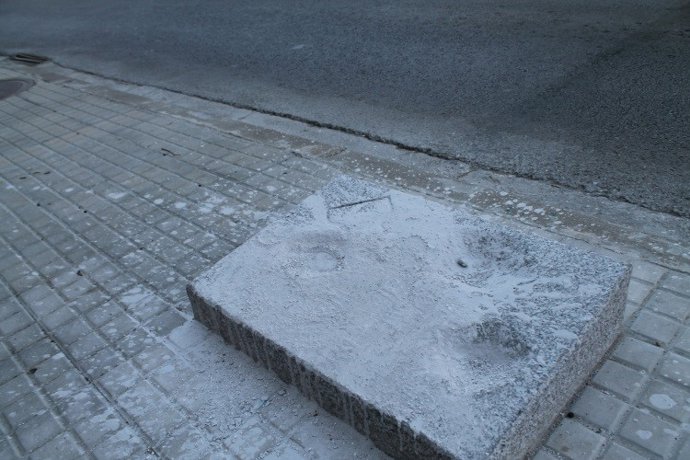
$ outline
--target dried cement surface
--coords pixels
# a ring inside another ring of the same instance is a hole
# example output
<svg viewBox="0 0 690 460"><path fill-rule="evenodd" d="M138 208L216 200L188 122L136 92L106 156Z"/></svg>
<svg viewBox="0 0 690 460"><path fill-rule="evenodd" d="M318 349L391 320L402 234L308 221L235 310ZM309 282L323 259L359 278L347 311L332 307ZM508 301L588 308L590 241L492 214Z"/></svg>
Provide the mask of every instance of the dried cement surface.
<svg viewBox="0 0 690 460"><path fill-rule="evenodd" d="M619 331L629 271L623 264L525 233L427 199L343 176L303 202L295 212L277 219L203 275L190 288L196 316L329 410L369 435L382 450L394 456L429 454L451 457L478 458L520 454L530 449L603 355Z"/></svg>

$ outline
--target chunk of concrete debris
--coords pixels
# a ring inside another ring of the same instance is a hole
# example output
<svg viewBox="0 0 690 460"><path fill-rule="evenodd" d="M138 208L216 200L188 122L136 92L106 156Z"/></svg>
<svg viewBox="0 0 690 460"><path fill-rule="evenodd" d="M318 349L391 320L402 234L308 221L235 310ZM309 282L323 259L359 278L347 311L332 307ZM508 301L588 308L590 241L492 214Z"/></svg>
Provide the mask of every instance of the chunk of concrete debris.
<svg viewBox="0 0 690 460"><path fill-rule="evenodd" d="M310 197L288 215L282 215L188 286L195 317L333 414L347 421L389 455L400 458L518 458L533 449L555 418L593 370L620 331L629 271L625 264L508 227L498 221L415 195L382 187L343 176Z"/></svg>

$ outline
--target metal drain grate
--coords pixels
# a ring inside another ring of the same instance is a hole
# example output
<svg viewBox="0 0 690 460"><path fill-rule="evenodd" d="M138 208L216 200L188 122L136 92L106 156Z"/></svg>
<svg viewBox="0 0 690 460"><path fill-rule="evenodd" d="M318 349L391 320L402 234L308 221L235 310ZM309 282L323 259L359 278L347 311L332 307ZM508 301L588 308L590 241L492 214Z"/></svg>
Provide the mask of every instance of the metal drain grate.
<svg viewBox="0 0 690 460"><path fill-rule="evenodd" d="M18 54L11 55L8 59L15 61L31 65L36 65L48 61L47 57L26 53L16 53Z"/></svg>
<svg viewBox="0 0 690 460"><path fill-rule="evenodd" d="M17 94L28 89L34 85L34 81L27 79L7 79L5 80L0 80L0 100L2 100Z"/></svg>

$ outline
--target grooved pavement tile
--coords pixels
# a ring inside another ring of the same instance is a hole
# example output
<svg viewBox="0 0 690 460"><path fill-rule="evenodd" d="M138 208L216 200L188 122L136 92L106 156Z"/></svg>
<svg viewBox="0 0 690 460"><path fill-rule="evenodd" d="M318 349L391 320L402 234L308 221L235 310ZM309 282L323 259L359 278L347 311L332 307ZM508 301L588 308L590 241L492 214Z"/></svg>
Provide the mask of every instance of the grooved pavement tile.
<svg viewBox="0 0 690 460"><path fill-rule="evenodd" d="M271 432L264 458L305 458L359 455L363 459L383 456L370 443L326 414L310 415L315 404L289 391L244 356L213 340L192 321L183 285L197 273L219 260L262 226L267 214L304 198L334 176L338 168L308 155L304 140L292 140L234 121L230 130L254 137L242 138L137 105L171 108L162 103L150 104L149 95L165 94L169 102L184 97L143 88L121 87L121 94L141 94L138 99L117 98L98 89L111 84L70 70L59 68L52 72L68 74L73 81L38 82L31 90L0 102L0 362L0 394L2 409L25 407L24 422L44 409L57 417L55 422L35 420L23 438L39 459L58 449L67 457L93 454L97 458L144 458L158 454L181 458L194 452L234 456L223 442L259 416L259 431ZM690 386L686 381L688 299L690 295L690 276L640 259L631 251L640 305L631 303L630 313L639 320L637 308L679 324L676 336L665 336L658 351L646 345L657 332L642 328L643 336L626 334L627 340L615 359L630 365L607 361L594 382L605 401L619 400L655 414L645 422L659 425L645 430L662 435L668 421L685 419L678 406L690 397ZM184 423L176 427L142 426L117 404L109 389L121 396L137 382L146 382L167 396L164 410L180 411ZM605 426L601 458L621 458L625 452L650 452L656 445L641 446L621 438L621 423L588 415L576 401L576 415L590 432L598 422ZM4 420L0 437L0 458L14 458L14 446L22 446L16 431L7 432ZM136 287L153 292L158 299L150 304L120 303L119 298ZM5 78L23 76L28 69L0 61L0 73ZM690 445L685 430L669 453L681 459ZM88 335L89 352L71 351L68 343ZM76 321L87 329L63 342L60 337ZM263 438L257 435L253 444L238 455L261 449ZM59 350L44 360L45 338ZM361 163L361 173L380 175L381 171ZM156 443L148 433L166 434L162 443ZM117 369L126 369L125 379L113 379ZM300 156L284 146L293 143ZM344 149L334 148L336 154L348 154Z"/></svg>

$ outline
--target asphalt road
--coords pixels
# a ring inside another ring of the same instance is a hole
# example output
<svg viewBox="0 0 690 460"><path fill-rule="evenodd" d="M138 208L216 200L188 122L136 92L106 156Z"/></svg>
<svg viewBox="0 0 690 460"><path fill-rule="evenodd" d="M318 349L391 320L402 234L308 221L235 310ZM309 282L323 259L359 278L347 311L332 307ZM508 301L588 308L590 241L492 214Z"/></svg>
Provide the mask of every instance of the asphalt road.
<svg viewBox="0 0 690 460"><path fill-rule="evenodd" d="M133 82L159 86L354 131L508 173L548 181L690 218L690 2L666 0L407 1L263 0L241 1L221 0L152 0L95 2L88 0L1 0L0 5L0 49L4 52L28 51L46 55L62 64Z"/></svg>

